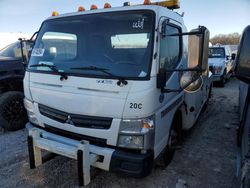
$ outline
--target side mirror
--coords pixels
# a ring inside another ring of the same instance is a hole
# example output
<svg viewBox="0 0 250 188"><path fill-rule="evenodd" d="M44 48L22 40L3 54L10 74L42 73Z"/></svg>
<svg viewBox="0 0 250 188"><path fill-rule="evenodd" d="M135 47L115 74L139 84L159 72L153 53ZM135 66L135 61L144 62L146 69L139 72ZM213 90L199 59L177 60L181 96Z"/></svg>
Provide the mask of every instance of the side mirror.
<svg viewBox="0 0 250 188"><path fill-rule="evenodd" d="M24 40L20 38L19 41L20 41L21 51L22 56L23 64L26 66L28 63L32 48L33 48L34 42L35 41L28 40Z"/></svg>
<svg viewBox="0 0 250 188"><path fill-rule="evenodd" d="M208 63L209 33L208 29L206 27L200 26L200 27L191 31L190 33L194 33L193 35L189 35L188 42L188 69L190 69L190 71L185 72L182 76L180 80L180 84L182 89L187 92L192 93L190 92L195 92L200 89L203 83L203 81L201 75L208 75L209 71Z"/></svg>
<svg viewBox="0 0 250 188"><path fill-rule="evenodd" d="M181 90L185 90L187 92L196 92L202 86L203 82L201 75L207 75L209 74L208 67L208 58L209 36L209 32L207 28L202 26L199 26L198 28L191 31L192 32L184 33L172 34L166 35L166 37L177 36L182 36L187 35L189 36L188 41L188 57L187 68L183 69L160 69L158 74L157 77L157 88L161 89L163 93L164 92L175 92L180 90L176 89L166 89L164 88L166 84L166 72L185 72L182 76L180 80ZM162 33L162 30L166 27L162 27L167 23L168 20L165 20L160 24L161 28L159 32Z"/></svg>
<svg viewBox="0 0 250 188"><path fill-rule="evenodd" d="M189 69L193 69L196 68L202 74L208 74L208 58L209 38L209 32L207 28L202 26L199 26L199 28L192 30L191 31L188 40L188 67Z"/></svg>
<svg viewBox="0 0 250 188"><path fill-rule="evenodd" d="M234 53L232 53L231 58L231 60L235 60L236 56L236 54Z"/></svg>
<svg viewBox="0 0 250 188"><path fill-rule="evenodd" d="M181 76L180 83L182 89L186 92L191 93L195 92L200 89L203 84L203 80L200 74L199 74L195 72L190 71L186 72Z"/></svg>
<svg viewBox="0 0 250 188"><path fill-rule="evenodd" d="M242 81L247 83L250 84L250 44L250 25L248 26L247 26L243 32L240 44L238 50L238 52L236 60L236 66L235 71L236 77Z"/></svg>

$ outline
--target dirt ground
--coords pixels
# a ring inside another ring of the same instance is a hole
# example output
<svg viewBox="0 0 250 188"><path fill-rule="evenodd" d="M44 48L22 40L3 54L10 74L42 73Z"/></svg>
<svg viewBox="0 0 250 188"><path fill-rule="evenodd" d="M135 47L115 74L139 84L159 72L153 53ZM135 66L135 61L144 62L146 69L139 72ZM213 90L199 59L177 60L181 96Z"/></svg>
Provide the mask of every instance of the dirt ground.
<svg viewBox="0 0 250 188"><path fill-rule="evenodd" d="M143 188L149 187L160 188L175 188L179 187L198 188L235 188L239 187L235 176L236 170L236 129L238 122L238 81L235 79L231 79L224 88L216 87L213 90L211 99L206 110L203 112L194 128L186 134L183 142L176 152L173 160L167 168L163 169L155 167L152 173L148 177L141 179L127 178L119 176L115 174L95 169L91 170L92 181L88 188L111 187L118 188L127 187L134 188L132 187ZM16 132L0 133L0 188L11 187L78 187L77 172L77 166L76 161L59 156L52 160L33 170L29 169L27 145L26 140L27 133L25 129ZM179 186L178 181L185 181L188 186Z"/></svg>

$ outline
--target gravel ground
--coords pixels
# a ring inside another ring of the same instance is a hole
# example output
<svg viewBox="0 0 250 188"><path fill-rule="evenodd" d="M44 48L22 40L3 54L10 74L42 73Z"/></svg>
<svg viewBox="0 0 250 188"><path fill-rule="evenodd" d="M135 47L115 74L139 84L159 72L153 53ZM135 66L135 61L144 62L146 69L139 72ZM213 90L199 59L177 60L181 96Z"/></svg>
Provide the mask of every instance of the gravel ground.
<svg viewBox="0 0 250 188"><path fill-rule="evenodd" d="M235 188L239 187L235 176L236 168L236 129L238 122L238 80L232 79L226 84L225 88L215 87L212 93L212 97L205 111L203 112L194 128L186 133L182 144L178 147L173 160L167 168L163 169L155 167L151 175L142 179L128 178L122 177L112 173L106 172L96 169L91 170L92 181L88 188L111 187L117 188L124 187L131 187L143 188L147 187L162 188ZM25 129L15 132L0 133L0 188L11 187L78 187L77 172L76 161L59 156L52 160L33 170L29 169L27 145L26 141L27 133ZM186 182L187 186L183 186Z"/></svg>

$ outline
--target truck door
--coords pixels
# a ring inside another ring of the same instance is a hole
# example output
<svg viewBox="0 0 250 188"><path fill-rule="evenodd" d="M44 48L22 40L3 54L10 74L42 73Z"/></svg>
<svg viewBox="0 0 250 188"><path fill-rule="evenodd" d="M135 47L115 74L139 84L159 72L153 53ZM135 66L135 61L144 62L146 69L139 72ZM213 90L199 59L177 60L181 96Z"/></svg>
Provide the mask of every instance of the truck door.
<svg viewBox="0 0 250 188"><path fill-rule="evenodd" d="M161 37L160 43L159 58L160 69L165 68L166 70L172 70L177 68L181 68L183 67L182 60L182 55L183 51L182 46L183 41L181 36L166 36L168 35L181 33L181 27L177 25L170 22L166 26L165 31L166 35L165 37ZM179 89L180 87L179 80L179 76L180 74L178 72L168 71L166 75L167 79L166 88L171 89ZM169 99L176 96L177 92L170 92L172 93L168 93Z"/></svg>
<svg viewBox="0 0 250 188"><path fill-rule="evenodd" d="M160 36L159 55L159 68L165 68L166 70L175 69L178 67L183 66L182 63L182 36L168 36L166 35L176 34L181 32L181 26L172 23L165 26L164 33L165 36ZM157 123L156 123L160 128L156 128L155 143L160 144L157 146L156 152L163 149L167 142L169 131L170 125L171 127L173 117L177 107L176 101L182 100L181 96L182 96L180 92L172 92L163 94L165 99L163 103L164 103L161 112L156 119ZM165 87L168 89L180 89L179 78L179 73L171 71L172 72L167 72L166 77L167 82ZM162 113L166 111L168 113Z"/></svg>

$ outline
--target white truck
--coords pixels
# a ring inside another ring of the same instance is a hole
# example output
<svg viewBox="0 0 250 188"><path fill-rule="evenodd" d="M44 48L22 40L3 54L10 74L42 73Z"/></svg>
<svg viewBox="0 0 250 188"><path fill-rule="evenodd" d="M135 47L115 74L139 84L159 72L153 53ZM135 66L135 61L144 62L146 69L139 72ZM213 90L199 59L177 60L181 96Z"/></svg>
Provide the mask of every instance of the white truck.
<svg viewBox="0 0 250 188"><path fill-rule="evenodd" d="M121 7L111 8L109 4L105 4L105 8L99 9L94 5L89 12L80 7L78 12L60 15L56 14L44 21L38 33L24 79L24 86L25 96L24 103L28 113L29 122L26 126L29 132L28 140L30 167L34 168L42 164L42 156L41 149L77 160L79 180L79 185L87 185L90 181L90 166L96 167L101 169L135 177L144 177L150 173L156 160L162 158L166 165L170 162L177 142L181 135L182 129L190 129L195 123L203 107L208 99L212 83L209 76L208 63L208 51L209 31L202 25L188 33L183 21L182 16L170 9L179 8L179 2L175 0L151 4L146 0L144 4L131 6L128 2Z"/></svg>
<svg viewBox="0 0 250 188"><path fill-rule="evenodd" d="M233 72L235 56L235 54L231 53L229 46L225 45L224 46L219 44L211 47L209 47L209 51L208 62L211 72L212 70L213 75L213 79L215 82L219 82L219 84L223 87L224 87L226 82L231 76Z"/></svg>

